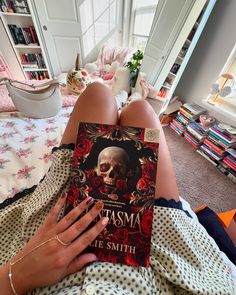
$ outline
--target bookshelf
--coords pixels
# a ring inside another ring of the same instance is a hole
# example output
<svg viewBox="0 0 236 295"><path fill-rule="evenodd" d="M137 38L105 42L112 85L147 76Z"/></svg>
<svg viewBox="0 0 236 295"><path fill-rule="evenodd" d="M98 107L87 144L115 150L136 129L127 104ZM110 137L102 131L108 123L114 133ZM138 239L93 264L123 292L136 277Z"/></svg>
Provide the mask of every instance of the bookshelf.
<svg viewBox="0 0 236 295"><path fill-rule="evenodd" d="M197 30L201 31L202 30L201 26L199 26L204 19L203 17L206 9L209 2L207 2L193 26L189 34L177 56L169 72L166 77L158 92L157 99L163 102L170 97L173 93L175 89L190 56L194 48L196 43L196 39L198 39L199 32L197 35Z"/></svg>
<svg viewBox="0 0 236 295"><path fill-rule="evenodd" d="M162 107L160 111L160 116L164 114L167 108L173 97L176 88L189 61L191 56L202 33L209 17L214 7L216 0L207 0L204 5L198 13L195 19L188 28L188 30L183 30L183 33L179 35L181 37L177 45L173 47L172 51L171 56L165 64L159 74L154 86L158 90L158 94L156 99L162 102ZM193 20L194 18L192 15L188 20ZM195 1L196 5L201 3L199 1ZM168 84L169 89L163 88ZM175 67L173 72L173 66Z"/></svg>
<svg viewBox="0 0 236 295"><path fill-rule="evenodd" d="M0 0L0 17L4 27L13 49L18 62L19 63L23 73L26 80L42 80L52 78L52 76L48 60L47 59L40 34L37 27L37 23L33 14L32 13L31 5L30 1L24 0Z"/></svg>

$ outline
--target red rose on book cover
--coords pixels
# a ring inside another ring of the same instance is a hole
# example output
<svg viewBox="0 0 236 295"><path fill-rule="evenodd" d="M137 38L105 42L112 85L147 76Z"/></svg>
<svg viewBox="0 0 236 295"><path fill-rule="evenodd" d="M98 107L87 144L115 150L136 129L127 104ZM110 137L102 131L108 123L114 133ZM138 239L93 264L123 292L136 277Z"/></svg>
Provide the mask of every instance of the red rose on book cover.
<svg viewBox="0 0 236 295"><path fill-rule="evenodd" d="M152 227L153 211L151 210L146 210L143 215L142 218L141 222L141 226L142 230L145 235L149 236L151 235Z"/></svg>
<svg viewBox="0 0 236 295"><path fill-rule="evenodd" d="M156 168L155 164L151 162L146 162L148 163L143 164L142 169L142 175L144 178L151 179L151 180L155 179L156 173Z"/></svg>

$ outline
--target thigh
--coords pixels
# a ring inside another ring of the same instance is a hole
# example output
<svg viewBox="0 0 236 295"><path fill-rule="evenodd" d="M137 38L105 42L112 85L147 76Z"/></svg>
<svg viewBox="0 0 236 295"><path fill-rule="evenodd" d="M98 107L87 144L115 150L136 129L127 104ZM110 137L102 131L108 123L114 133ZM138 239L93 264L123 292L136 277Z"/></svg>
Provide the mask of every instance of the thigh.
<svg viewBox="0 0 236 295"><path fill-rule="evenodd" d="M117 124L118 119L118 115L117 106L114 98L112 94L110 89L106 86L98 82L94 82L87 87L85 91L81 94L76 103L72 112L64 133L62 139L61 144L75 143L76 139L78 124L80 122L102 123L105 124Z"/></svg>
<svg viewBox="0 0 236 295"><path fill-rule="evenodd" d="M179 202L179 194L175 176L171 159L169 151L167 145L164 133L158 117L151 106L147 101L143 100L137 100L127 105L129 106L124 107L120 115L119 122L120 125L127 126L139 127L148 128L156 128L160 130L159 150L158 155L158 166L157 171L156 190L155 197L157 198L162 197L168 199L173 199Z"/></svg>

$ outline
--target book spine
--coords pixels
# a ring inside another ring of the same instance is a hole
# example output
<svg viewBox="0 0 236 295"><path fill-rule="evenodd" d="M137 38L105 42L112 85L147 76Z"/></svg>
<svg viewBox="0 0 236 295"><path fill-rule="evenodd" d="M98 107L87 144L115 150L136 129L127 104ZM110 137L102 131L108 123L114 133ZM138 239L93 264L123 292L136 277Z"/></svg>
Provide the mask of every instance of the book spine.
<svg viewBox="0 0 236 295"><path fill-rule="evenodd" d="M210 156L206 154L203 150L202 150L199 149L195 151L197 152L211 163L215 166L217 166L219 164L218 161L212 158L210 158Z"/></svg>
<svg viewBox="0 0 236 295"><path fill-rule="evenodd" d="M225 153L218 153L218 151L216 151L213 147L209 146L205 141L204 143L207 147L207 148L213 152L219 157L221 157L225 155Z"/></svg>
<svg viewBox="0 0 236 295"><path fill-rule="evenodd" d="M188 137L184 135L184 139L196 149L198 148Z"/></svg>
<svg viewBox="0 0 236 295"><path fill-rule="evenodd" d="M225 130L221 129L216 123L213 127L213 128L216 132L220 134L230 141L235 140L236 140L236 136L231 134Z"/></svg>
<svg viewBox="0 0 236 295"><path fill-rule="evenodd" d="M27 45L27 44L22 31L22 28L16 27L15 28L17 37L19 44L23 44Z"/></svg>
<svg viewBox="0 0 236 295"><path fill-rule="evenodd" d="M220 154L225 154L225 150L223 150L220 148L216 146L212 143L206 138L204 141L204 143L214 150Z"/></svg>
<svg viewBox="0 0 236 295"><path fill-rule="evenodd" d="M228 143L226 144L230 144L234 141L228 139L223 133L219 132L216 128L213 127L209 129L219 137L221 138L226 142Z"/></svg>
<svg viewBox="0 0 236 295"><path fill-rule="evenodd" d="M192 134L187 131L186 131L183 133L187 135L187 138L188 136L190 140L191 138L191 140L194 144L198 145L201 143L193 136L192 135Z"/></svg>
<svg viewBox="0 0 236 295"><path fill-rule="evenodd" d="M229 148L231 149L227 149L226 151L235 158L236 158L236 150Z"/></svg>
<svg viewBox="0 0 236 295"><path fill-rule="evenodd" d="M228 155L226 158L230 161L236 166L236 158L231 155Z"/></svg>
<svg viewBox="0 0 236 295"><path fill-rule="evenodd" d="M175 131L178 135L182 135L184 133L178 129L173 123L169 123L171 124L169 125L171 129Z"/></svg>
<svg viewBox="0 0 236 295"><path fill-rule="evenodd" d="M210 128L213 130L214 130L215 133L219 135L218 136L222 137L222 138L230 143L235 139L231 136L229 136L223 132L222 132L218 129L214 127Z"/></svg>
<svg viewBox="0 0 236 295"><path fill-rule="evenodd" d="M29 26L29 32L31 36L33 42L31 42L36 44L37 42L37 41L34 34L33 27L31 26Z"/></svg>
<svg viewBox="0 0 236 295"><path fill-rule="evenodd" d="M225 175L231 180L236 183L236 176L231 173L225 168L221 165L220 165L217 167L219 170L220 171Z"/></svg>
<svg viewBox="0 0 236 295"><path fill-rule="evenodd" d="M223 146L224 148L228 148L230 146L229 143L228 143L223 139L220 137L215 133L211 130L210 129L209 133L213 138L217 140L217 142Z"/></svg>
<svg viewBox="0 0 236 295"><path fill-rule="evenodd" d="M172 123L178 127L181 131L184 131L186 129L185 126L181 125L178 121L174 119L172 122Z"/></svg>
<svg viewBox="0 0 236 295"><path fill-rule="evenodd" d="M25 30L25 28L21 28L22 33L24 37L26 44L26 45L30 44L30 42L28 38L27 34Z"/></svg>
<svg viewBox="0 0 236 295"><path fill-rule="evenodd" d="M18 43L18 39L17 39L13 25L8 25L8 27L10 31L14 44L17 45Z"/></svg>
<svg viewBox="0 0 236 295"><path fill-rule="evenodd" d="M204 137L196 132L189 124L187 127L187 130L200 141L202 141Z"/></svg>
<svg viewBox="0 0 236 295"><path fill-rule="evenodd" d="M224 158L223 161L224 162L229 166L236 172L236 165L235 165L230 161L226 158Z"/></svg>
<svg viewBox="0 0 236 295"><path fill-rule="evenodd" d="M181 113L189 119L193 118L191 117L193 116L181 107L180 108Z"/></svg>
<svg viewBox="0 0 236 295"><path fill-rule="evenodd" d="M201 148L211 156L218 161L222 159L222 157L220 157L217 155L204 144L200 146L202 147Z"/></svg>
<svg viewBox="0 0 236 295"><path fill-rule="evenodd" d="M189 122L184 116L179 113L177 117L180 122L184 125L186 126Z"/></svg>

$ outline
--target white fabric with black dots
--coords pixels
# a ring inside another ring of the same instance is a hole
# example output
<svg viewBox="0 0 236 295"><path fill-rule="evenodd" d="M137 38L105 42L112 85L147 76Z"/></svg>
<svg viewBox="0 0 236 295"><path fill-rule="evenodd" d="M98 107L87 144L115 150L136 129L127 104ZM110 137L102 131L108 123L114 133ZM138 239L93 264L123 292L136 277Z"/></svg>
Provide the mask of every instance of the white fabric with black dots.
<svg viewBox="0 0 236 295"><path fill-rule="evenodd" d="M202 227L194 220L190 218L181 210L161 207L154 207L154 213L150 264L148 268L140 267L134 268L129 266L102 262L95 262L82 270L65 278L59 283L53 286L36 289L28 294L37 294L44 295L49 294L72 295L78 294L83 295L92 295L96 294L103 295L126 295L189 294L232 295L236 293L233 283L217 246ZM0 210L0 264L3 264L16 254L35 232L59 197L67 187L72 164L73 151L68 149L54 151L52 165L42 182L38 185L34 192L9 205L4 209Z"/></svg>

